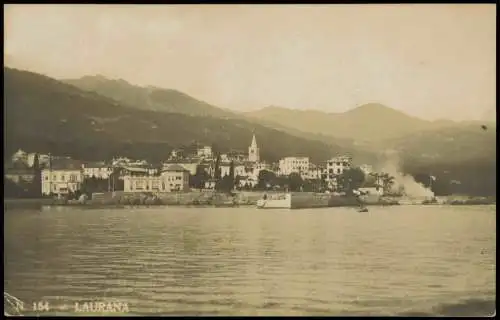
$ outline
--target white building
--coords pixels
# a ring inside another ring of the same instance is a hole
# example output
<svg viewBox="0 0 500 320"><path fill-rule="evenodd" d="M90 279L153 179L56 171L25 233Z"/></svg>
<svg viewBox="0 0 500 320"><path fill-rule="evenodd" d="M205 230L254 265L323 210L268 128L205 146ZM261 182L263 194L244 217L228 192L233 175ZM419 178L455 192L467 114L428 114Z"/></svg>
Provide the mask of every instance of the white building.
<svg viewBox="0 0 500 320"><path fill-rule="evenodd" d="M233 163L234 165L234 177L238 176L245 177L247 176L246 169L245 165L241 163ZM230 174L230 170L231 164L226 162L225 163L221 163L220 167L221 173L221 177L223 177Z"/></svg>
<svg viewBox="0 0 500 320"><path fill-rule="evenodd" d="M228 153L220 154L220 158L221 162L228 162L233 161L240 162L247 161L248 156L243 152L235 150L229 152Z"/></svg>
<svg viewBox="0 0 500 320"><path fill-rule="evenodd" d="M181 149L173 149L170 154L169 160L173 160L177 159L184 158L184 151Z"/></svg>
<svg viewBox="0 0 500 320"><path fill-rule="evenodd" d="M44 166L48 164L50 160L50 156L45 154L38 154L38 158L39 164L40 166ZM27 156L27 164L29 167L33 167L34 163L34 160L37 153L29 153Z"/></svg>
<svg viewBox="0 0 500 320"><path fill-rule="evenodd" d="M133 161L128 158L124 157L120 157L112 160L112 165L115 166L121 166L130 164Z"/></svg>
<svg viewBox="0 0 500 320"><path fill-rule="evenodd" d="M210 146L205 146L201 148L198 148L197 152L197 156L202 158L206 158L208 159L212 158L213 154L212 151L212 147Z"/></svg>
<svg viewBox="0 0 500 320"><path fill-rule="evenodd" d="M37 153L27 153L21 150L18 150L17 152L13 154L12 159L13 162L20 162L24 163L30 167L33 167L34 163L35 155L36 157ZM50 160L50 156L45 154L38 154L39 164L40 165L42 166L48 164Z"/></svg>
<svg viewBox="0 0 500 320"><path fill-rule="evenodd" d="M52 160L51 167L41 170L42 188L42 194L47 195L51 194L63 195L80 190L83 179L83 172L81 163L73 160L71 161L64 161L65 159L60 159L58 160Z"/></svg>
<svg viewBox="0 0 500 320"><path fill-rule="evenodd" d="M339 156L331 159L327 161L327 164L328 178L332 178L336 176L341 174L352 167L352 158L349 156Z"/></svg>
<svg viewBox="0 0 500 320"><path fill-rule="evenodd" d="M159 171L159 169L148 166L122 166L121 169L122 175L125 176L131 175L134 176L145 176L158 175Z"/></svg>
<svg viewBox="0 0 500 320"><path fill-rule="evenodd" d="M35 175L34 169L28 167L24 162L15 162L9 167L4 168L4 177L10 180L15 183L27 182L29 183L33 182Z"/></svg>
<svg viewBox="0 0 500 320"><path fill-rule="evenodd" d="M134 161L130 161L127 163L129 166L136 167L144 167L149 165L147 161L143 160L136 160Z"/></svg>
<svg viewBox="0 0 500 320"><path fill-rule="evenodd" d="M279 167L278 174L283 176L288 175L292 173L298 173L302 176L307 174L309 170L309 157L285 157L279 161Z"/></svg>
<svg viewBox="0 0 500 320"><path fill-rule="evenodd" d="M164 163L163 164L163 168L165 169L174 164L178 165L182 167L186 170L192 175L195 175L198 165L200 165L201 161L197 160L191 160L185 159L187 160L172 161L168 161Z"/></svg>
<svg viewBox="0 0 500 320"><path fill-rule="evenodd" d="M12 162L22 162L27 163L27 158L28 154L24 151L20 149L12 155Z"/></svg>
<svg viewBox="0 0 500 320"><path fill-rule="evenodd" d="M246 186L251 187L249 188L254 188L258 183L258 179L251 177L246 177L244 178L239 180L238 186L241 188L243 188Z"/></svg>
<svg viewBox="0 0 500 320"><path fill-rule="evenodd" d="M304 176L305 179L316 180L323 179L323 177L326 177L326 168L321 166L315 165L310 163L309 165L309 169L307 173Z"/></svg>
<svg viewBox="0 0 500 320"><path fill-rule="evenodd" d="M263 162L258 162L256 163L255 163L250 166L251 170L247 170L248 173L247 174L249 178L256 180L258 180L259 175L261 171L265 170L273 172L270 164Z"/></svg>
<svg viewBox="0 0 500 320"><path fill-rule="evenodd" d="M84 163L82 166L84 178L89 178L94 177L100 179L108 179L113 171L113 167L109 166L102 162L98 162L100 163Z"/></svg>
<svg viewBox="0 0 500 320"><path fill-rule="evenodd" d="M248 160L252 162L259 162L260 160L260 151L256 141L255 133L252 138L252 140L251 144L248 149Z"/></svg>
<svg viewBox="0 0 500 320"><path fill-rule="evenodd" d="M180 192L189 190L189 172L179 165L173 164L162 170L161 175L149 176L140 176L128 175L124 177L124 192L173 192L177 191Z"/></svg>
<svg viewBox="0 0 500 320"><path fill-rule="evenodd" d="M337 184L337 177L352 167L352 157L348 156L339 156L331 159L327 161L327 177L326 181L328 182L330 186L335 188Z"/></svg>
<svg viewBox="0 0 500 320"><path fill-rule="evenodd" d="M211 190L215 189L216 183L217 182L213 179L209 179L211 180L205 181L204 186L205 189Z"/></svg>

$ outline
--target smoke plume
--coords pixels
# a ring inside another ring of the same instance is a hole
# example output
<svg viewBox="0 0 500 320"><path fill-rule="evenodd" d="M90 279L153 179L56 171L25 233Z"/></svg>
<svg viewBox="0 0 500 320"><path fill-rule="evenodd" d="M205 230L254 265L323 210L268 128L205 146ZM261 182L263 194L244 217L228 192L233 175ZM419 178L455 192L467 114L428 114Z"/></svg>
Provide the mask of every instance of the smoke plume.
<svg viewBox="0 0 500 320"><path fill-rule="evenodd" d="M421 184L415 181L413 177L405 174L401 172L400 167L399 157L397 152L392 152L386 152L385 160L380 168L382 172L386 173L394 177L394 184L391 191L403 191L403 194L409 197L422 198L430 198L434 197L434 193L430 189L425 187Z"/></svg>

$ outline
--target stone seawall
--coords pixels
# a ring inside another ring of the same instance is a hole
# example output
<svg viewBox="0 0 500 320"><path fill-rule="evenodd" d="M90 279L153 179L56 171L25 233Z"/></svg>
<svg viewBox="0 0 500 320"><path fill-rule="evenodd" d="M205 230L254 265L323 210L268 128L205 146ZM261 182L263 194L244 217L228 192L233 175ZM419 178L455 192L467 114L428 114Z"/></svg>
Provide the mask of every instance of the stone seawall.
<svg viewBox="0 0 500 320"><path fill-rule="evenodd" d="M196 206L255 206L258 200L266 194L270 197L274 194L283 194L279 192L250 191L238 192L232 194L218 193L211 191L193 191L182 193L162 193L155 196L136 193L112 192L93 194L92 199L87 201L81 202L77 200L71 200L47 198L37 199L4 199L4 209L29 208L36 208L49 205L68 205L97 207L108 206L120 207L132 205L173 205ZM332 207L355 206L359 205L358 200L353 197L336 196L328 194L318 194L297 192L292 194L292 208ZM436 202L422 203L423 204L460 205L496 205L496 197L455 197L439 197ZM366 205L400 205L400 198L375 197L361 197L362 203Z"/></svg>
<svg viewBox="0 0 500 320"><path fill-rule="evenodd" d="M307 192L298 192L292 193L291 200L291 206L293 209L310 208L320 208L329 207L331 200L332 196L330 194L326 194Z"/></svg>
<svg viewBox="0 0 500 320"><path fill-rule="evenodd" d="M265 193L269 195L274 192L238 192L233 194L229 194L210 191L193 191L189 192L182 192L160 193L153 195L147 195L143 193L132 193L120 192L93 194L92 198L89 202L90 204L109 205L198 205L232 206L243 205L256 205L258 199L261 199Z"/></svg>

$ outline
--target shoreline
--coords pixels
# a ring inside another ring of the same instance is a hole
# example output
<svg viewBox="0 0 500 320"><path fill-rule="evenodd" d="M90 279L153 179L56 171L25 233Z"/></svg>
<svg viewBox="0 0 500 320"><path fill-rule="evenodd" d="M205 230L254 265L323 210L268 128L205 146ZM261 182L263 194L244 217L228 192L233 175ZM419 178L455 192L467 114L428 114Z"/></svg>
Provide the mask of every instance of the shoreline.
<svg viewBox="0 0 500 320"><path fill-rule="evenodd" d="M4 199L4 209L38 207L50 206L65 207L77 207L93 209L104 208L112 208L123 209L133 207L166 207L209 208L224 207L228 208L247 207L256 207L257 201L264 192L254 192L253 194L231 196L226 194L211 194L208 198L206 193L196 193L174 194L154 199L137 195L133 197L123 195L116 197L88 200L84 203L77 200L69 200L46 198L10 198ZM459 199L452 197L440 197L439 201L416 201L412 203L393 197L385 197L374 201L362 201L363 206L387 206L410 205L424 205L459 206L482 205L496 205L496 199L489 197L471 197ZM332 200L326 207L356 207L360 204L354 202L348 197L343 198L339 197Z"/></svg>

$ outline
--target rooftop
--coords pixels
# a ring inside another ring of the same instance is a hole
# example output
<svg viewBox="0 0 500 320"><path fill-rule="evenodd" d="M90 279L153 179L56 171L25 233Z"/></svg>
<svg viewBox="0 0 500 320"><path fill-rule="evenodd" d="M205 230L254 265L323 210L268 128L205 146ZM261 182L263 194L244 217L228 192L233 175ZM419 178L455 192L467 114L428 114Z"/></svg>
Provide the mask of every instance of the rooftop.
<svg viewBox="0 0 500 320"><path fill-rule="evenodd" d="M54 158L50 161L50 165L46 168L48 169L55 170L81 170L82 168L82 162L77 160L65 158Z"/></svg>
<svg viewBox="0 0 500 320"><path fill-rule="evenodd" d="M199 163L202 161L199 159L182 159L178 160L168 160L163 163L165 164L192 164Z"/></svg>
<svg viewBox="0 0 500 320"><path fill-rule="evenodd" d="M103 161L99 161L101 162L87 162L83 163L84 167L87 168L97 168L106 167L110 166Z"/></svg>
<svg viewBox="0 0 500 320"><path fill-rule="evenodd" d="M173 164L171 165L170 165L166 168L161 171L166 172L185 172L189 170L187 170L181 166L177 164Z"/></svg>
<svg viewBox="0 0 500 320"><path fill-rule="evenodd" d="M134 167L130 167L126 166L128 167L123 167L123 169L131 172L140 172L144 173L147 172L147 168Z"/></svg>

